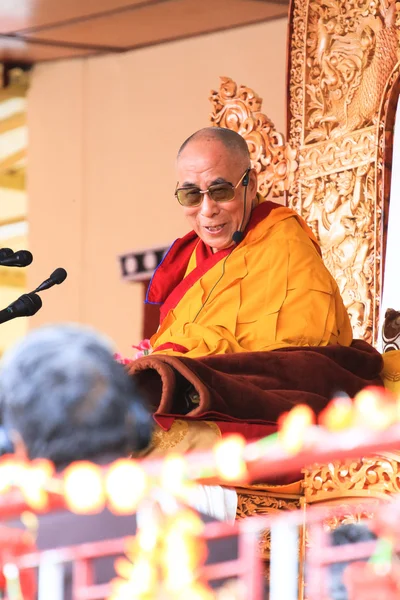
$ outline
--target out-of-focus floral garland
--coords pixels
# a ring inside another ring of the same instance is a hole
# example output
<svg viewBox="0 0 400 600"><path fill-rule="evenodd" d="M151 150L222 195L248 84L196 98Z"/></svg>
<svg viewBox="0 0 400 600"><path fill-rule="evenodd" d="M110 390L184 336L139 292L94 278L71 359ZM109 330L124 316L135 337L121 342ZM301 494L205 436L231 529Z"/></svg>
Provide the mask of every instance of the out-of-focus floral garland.
<svg viewBox="0 0 400 600"><path fill-rule="evenodd" d="M136 537L127 540L126 557L116 559L115 568L119 577L112 581L112 594L109 600L150 600L157 599L170 600L211 600L214 596L210 588L199 579L199 568L203 565L207 555L206 543L201 537L204 526L199 516L191 509L182 509L172 515L162 514L154 504Z"/></svg>
<svg viewBox="0 0 400 600"><path fill-rule="evenodd" d="M153 476L136 460L120 459L105 468L86 461L73 463L61 475L56 475L54 465L48 461L39 459L26 463L7 455L0 460L0 495L14 488L18 488L29 506L36 511L46 511L50 506L50 493L63 496L67 509L78 514L100 513L106 506L113 512L120 515L133 514L154 488L184 501L190 496L195 481L214 477L229 484L247 483L249 464L268 455L286 457L308 448L317 448L328 432L361 429L380 431L400 422L400 400L382 388L365 388L353 400L343 395L335 398L317 418L311 408L305 405L298 405L280 418L277 433L247 445L242 436L234 434L227 436L217 443L205 460L191 461L180 455L169 455L162 462L161 471ZM197 579L198 570L205 560L204 547L199 539L203 523L192 511L183 510L166 516L163 521L152 519L127 546L127 558L118 560L116 566L119 579L114 581L112 600L147 600L159 598L165 600L208 600L215 597L209 588ZM140 577L136 576L140 567Z"/></svg>
<svg viewBox="0 0 400 600"><path fill-rule="evenodd" d="M0 494L7 492L13 487L19 488L27 504L37 512L48 509L48 492L63 495L68 509L77 513L99 513L106 505L115 514L130 514L134 512L142 498L146 496L151 488L157 486L177 497L186 500L193 489L193 482L214 478L227 483L244 484L248 479L248 465L258 459L269 455L287 457L307 448L318 447L328 431L332 433L348 430L365 430L382 431L400 422L400 400L383 388L371 387L359 392L353 400L343 395L333 399L317 418L312 409L305 405L298 405L279 419L277 433L248 444L240 434L233 434L223 437L206 456L204 460L197 458L194 462L182 455L168 454L161 463L161 469L153 477L146 469L146 464L132 459L120 459L105 468L86 461L75 462L56 477L54 466L48 460L36 459L29 463L17 460L11 455L0 458Z"/></svg>

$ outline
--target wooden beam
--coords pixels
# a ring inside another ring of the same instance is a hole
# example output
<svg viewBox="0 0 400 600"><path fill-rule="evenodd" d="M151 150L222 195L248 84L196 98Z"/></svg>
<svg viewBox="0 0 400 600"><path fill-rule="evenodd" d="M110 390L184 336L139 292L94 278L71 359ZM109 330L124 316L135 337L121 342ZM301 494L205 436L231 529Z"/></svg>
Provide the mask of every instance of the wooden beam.
<svg viewBox="0 0 400 600"><path fill-rule="evenodd" d="M17 87L12 88L6 87L8 88L1 88L0 91L0 102L14 98L19 97L26 97L27 94L26 89L20 88L15 88Z"/></svg>
<svg viewBox="0 0 400 600"><path fill-rule="evenodd" d="M0 173L0 188L12 189L19 191L24 191L26 188L26 178L25 167L21 167L21 168L13 170L9 170L3 173Z"/></svg>
<svg viewBox="0 0 400 600"><path fill-rule="evenodd" d="M23 126L26 125L26 112L19 112L12 115L4 119L0 120L0 134L4 133Z"/></svg>
<svg viewBox="0 0 400 600"><path fill-rule="evenodd" d="M9 169L16 163L26 157L26 149L22 149L10 155L2 161L0 161L0 174L2 174Z"/></svg>
<svg viewBox="0 0 400 600"><path fill-rule="evenodd" d="M6 226L9 225L13 225L13 224L26 221L27 217L26 213L21 213L14 216L1 219L0 220L0 227Z"/></svg>
<svg viewBox="0 0 400 600"><path fill-rule="evenodd" d="M0 287L6 286L7 287L14 287L20 289L26 287L26 274L23 270L17 269L12 269L5 267L0 267Z"/></svg>

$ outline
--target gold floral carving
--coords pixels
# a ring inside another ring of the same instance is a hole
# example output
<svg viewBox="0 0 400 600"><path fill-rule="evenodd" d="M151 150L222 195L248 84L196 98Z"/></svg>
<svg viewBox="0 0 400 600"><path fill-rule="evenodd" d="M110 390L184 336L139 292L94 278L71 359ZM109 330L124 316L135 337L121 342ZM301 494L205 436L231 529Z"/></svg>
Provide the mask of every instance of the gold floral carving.
<svg viewBox="0 0 400 600"><path fill-rule="evenodd" d="M301 214L312 227L320 242L325 262L338 283L351 319L355 336L374 342L377 338L378 313L381 284L381 220L383 204L382 181L382 158L379 154L379 136L384 134L385 108L381 109L382 101L392 80L399 48L397 7L393 1L361 0L295 0L292 4L289 69L289 144L297 149L299 166L296 182L292 183L289 193L289 204Z"/></svg>
<svg viewBox="0 0 400 600"><path fill-rule="evenodd" d="M258 173L259 191L264 198L271 194L274 198L281 195L288 189L294 180L294 174L297 168L296 153L284 140L284 136L276 130L274 124L266 115L261 112L262 99L252 90L244 86L239 87L231 78L221 77L221 83L219 91L212 91L210 99L214 109L211 114L211 123L216 126L223 127L236 131L246 140L249 148L252 165Z"/></svg>
<svg viewBox="0 0 400 600"><path fill-rule="evenodd" d="M309 2L307 33L306 85L304 139L305 144L337 137L344 133L356 131L375 122L377 117L382 95L388 79L397 61L398 38L395 25L396 15L395 3L380 3L376 0L323 0Z"/></svg>
<svg viewBox="0 0 400 600"><path fill-rule="evenodd" d="M289 138L293 147L300 147L303 140L304 89L304 82L303 75L305 55L307 12L307 0L296 0L291 3L291 12L290 16L291 30L289 38L291 41L288 69L289 73L289 108L290 119L289 126Z"/></svg>
<svg viewBox="0 0 400 600"><path fill-rule="evenodd" d="M238 500L236 518L240 519L251 516L271 514L283 510L298 510L300 507L300 498L286 498L278 496L274 496L265 492L261 491L249 491L249 493L238 491ZM262 534L259 545L261 556L265 559L269 558L270 552L270 531L268 530Z"/></svg>
<svg viewBox="0 0 400 600"><path fill-rule="evenodd" d="M370 340L375 316L375 301L378 295L378 283L376 279L376 248L374 213L370 206L374 204L375 174L373 164L367 162L354 169L345 170L302 181L300 194L302 213L321 244L324 262L335 278L352 322L354 337Z"/></svg>
<svg viewBox="0 0 400 600"><path fill-rule="evenodd" d="M375 160L376 148L376 127L368 127L351 135L342 137L338 140L313 144L308 146L301 147L298 154L299 168L297 175L299 179L317 178L325 174L329 174L360 166Z"/></svg>
<svg viewBox="0 0 400 600"><path fill-rule="evenodd" d="M373 458L364 457L358 460L337 461L324 465L315 465L304 470L304 480L303 484L306 503L311 503L325 501L331 501L346 498L362 498L389 499L392 494L400 493L400 455L390 454L383 454Z"/></svg>

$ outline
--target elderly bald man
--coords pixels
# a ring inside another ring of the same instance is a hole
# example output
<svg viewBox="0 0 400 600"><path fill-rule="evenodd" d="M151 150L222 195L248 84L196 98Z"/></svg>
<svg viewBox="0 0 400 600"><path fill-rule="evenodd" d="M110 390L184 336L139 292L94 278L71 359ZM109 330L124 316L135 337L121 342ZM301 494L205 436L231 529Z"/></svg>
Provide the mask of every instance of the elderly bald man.
<svg viewBox="0 0 400 600"><path fill-rule="evenodd" d="M147 301L161 304L161 324L151 343L154 352L171 355L184 355L191 358L248 351L266 351L292 346L323 346L334 344L349 346L352 341L351 325L336 283L322 261L319 245L312 232L300 216L292 210L264 199L257 192L257 173L251 166L249 151L245 140L232 130L211 127L200 130L186 140L178 152L176 197L192 229L188 234L174 243L156 271L148 291Z"/></svg>

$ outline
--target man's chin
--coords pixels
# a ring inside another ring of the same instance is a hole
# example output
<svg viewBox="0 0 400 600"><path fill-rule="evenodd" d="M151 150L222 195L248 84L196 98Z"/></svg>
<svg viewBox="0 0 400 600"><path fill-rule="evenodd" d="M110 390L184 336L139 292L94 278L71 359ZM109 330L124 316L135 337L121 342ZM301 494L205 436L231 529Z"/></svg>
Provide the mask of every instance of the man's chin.
<svg viewBox="0 0 400 600"><path fill-rule="evenodd" d="M206 242L212 249L213 252L215 253L222 250L229 248L234 245L234 243L232 239L228 240L222 241L219 244L217 240L214 240Z"/></svg>
<svg viewBox="0 0 400 600"><path fill-rule="evenodd" d="M207 245L211 247L214 253L227 248L231 247L234 243L231 236L226 235L219 237L218 236L206 235L203 234L201 237L202 241Z"/></svg>

